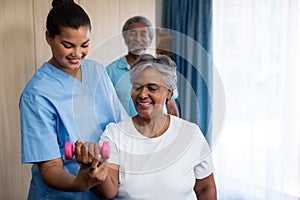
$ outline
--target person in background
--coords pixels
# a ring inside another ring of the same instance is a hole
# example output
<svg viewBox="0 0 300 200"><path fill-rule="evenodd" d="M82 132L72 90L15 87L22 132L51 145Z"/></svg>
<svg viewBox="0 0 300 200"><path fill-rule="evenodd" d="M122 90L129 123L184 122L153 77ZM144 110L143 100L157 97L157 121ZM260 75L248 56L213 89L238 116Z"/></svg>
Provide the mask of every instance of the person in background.
<svg viewBox="0 0 300 200"><path fill-rule="evenodd" d="M142 16L134 16L127 20L123 26L122 33L125 43L128 49L127 55L123 56L117 60L113 62L107 66L107 72L111 79L116 90L118 96L125 109L130 116L133 116L137 114L132 101L130 92L131 90L131 85L129 79L129 70L140 56L146 53L147 48L149 47L152 41L154 35L152 26L149 20ZM179 110L175 101L179 96L176 88L172 97L167 103L165 108L165 112L179 117Z"/></svg>
<svg viewBox="0 0 300 200"><path fill-rule="evenodd" d="M110 79L107 74L104 66L95 61L85 59L89 51L90 44L91 22L85 11L72 0L53 0L51 9L47 17L46 28L46 40L52 51L52 57L37 70L22 92L19 103L21 126L22 154L22 162L32 164L32 178L28 196L29 200L56 199L76 199L80 200L87 199L98 199L92 192L93 187L101 183L90 174L91 166L82 165L74 160L66 160L64 154L64 144L69 141L74 142L79 139L86 141L99 142L100 136L108 123L117 122L126 117L127 113L118 99Z"/></svg>
<svg viewBox="0 0 300 200"><path fill-rule="evenodd" d="M94 152L99 151L99 145L92 143L85 143L85 146L80 140L76 144L76 151L75 155L78 162L92 165L95 173L98 173L98 177L102 182L101 187L95 188L100 196L104 193L111 191L109 198L120 199L132 199L147 200L151 199L162 200L169 199L192 200L216 200L217 196L216 188L213 173L213 164L210 149L198 125L179 118L173 115L166 114L162 111L166 101L171 98L173 90L176 88L176 65L169 57L165 56L152 57L154 56L146 54L140 56L139 60L133 65L130 71L130 81L132 85L132 90L131 94L137 114L118 123L113 123L109 124L101 137L100 144L104 142L109 142L111 147L111 155L107 162L103 162L95 156Z"/></svg>

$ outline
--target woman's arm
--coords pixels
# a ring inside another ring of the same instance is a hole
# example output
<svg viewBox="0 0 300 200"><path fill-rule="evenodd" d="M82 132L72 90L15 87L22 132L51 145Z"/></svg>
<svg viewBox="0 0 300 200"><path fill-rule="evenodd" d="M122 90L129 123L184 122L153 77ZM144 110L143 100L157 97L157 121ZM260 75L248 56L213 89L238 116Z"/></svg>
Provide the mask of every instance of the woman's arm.
<svg viewBox="0 0 300 200"><path fill-rule="evenodd" d="M119 178L118 180L119 173L118 166L113 164L104 163L100 165L106 165L107 171L106 179L100 184L92 188L91 191L97 196L101 198L104 198L111 199L117 195L119 187Z"/></svg>
<svg viewBox="0 0 300 200"><path fill-rule="evenodd" d="M197 199L200 200L216 200L217 198L216 186L215 183L213 173L212 174L205 178L201 179L196 179L196 184L195 182L194 190L197 196Z"/></svg>

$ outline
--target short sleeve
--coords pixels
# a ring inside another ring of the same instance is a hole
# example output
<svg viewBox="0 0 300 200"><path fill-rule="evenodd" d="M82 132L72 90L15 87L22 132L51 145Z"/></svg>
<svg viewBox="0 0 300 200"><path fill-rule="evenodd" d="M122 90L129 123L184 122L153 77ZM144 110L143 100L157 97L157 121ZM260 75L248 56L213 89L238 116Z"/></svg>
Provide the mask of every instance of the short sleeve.
<svg viewBox="0 0 300 200"><path fill-rule="evenodd" d="M194 171L196 179L202 179L208 176L212 173L214 169L212 160L211 155L210 153L205 159L201 160L201 162L197 165L195 166Z"/></svg>
<svg viewBox="0 0 300 200"><path fill-rule="evenodd" d="M198 158L199 162L194 168L195 175L196 179L200 179L204 178L208 176L212 173L214 169L212 157L212 153L210 148L205 138L199 128L198 126L197 131L196 144L197 144L202 147L201 148L198 155L200 156Z"/></svg>
<svg viewBox="0 0 300 200"><path fill-rule="evenodd" d="M24 97L21 97L19 105L20 109L21 129L22 153L22 163L32 163L50 160L61 157L61 156L57 139L56 126L55 113L46 108L44 105L33 102L28 99Z"/></svg>
<svg viewBox="0 0 300 200"><path fill-rule="evenodd" d="M116 135L114 131L116 131L116 126L114 123L110 123L112 124L109 124L103 133L100 140L99 144L101 145L105 142L108 142L110 147L110 156L108 160L108 162L113 164L120 165L119 158L119 152L117 147L115 138L113 137Z"/></svg>

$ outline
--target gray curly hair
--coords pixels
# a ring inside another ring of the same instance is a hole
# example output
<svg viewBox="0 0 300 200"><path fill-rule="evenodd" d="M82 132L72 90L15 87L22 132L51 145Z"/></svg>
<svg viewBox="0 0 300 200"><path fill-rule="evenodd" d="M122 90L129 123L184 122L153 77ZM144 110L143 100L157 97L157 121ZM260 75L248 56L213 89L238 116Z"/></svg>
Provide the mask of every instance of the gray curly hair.
<svg viewBox="0 0 300 200"><path fill-rule="evenodd" d="M162 55L158 55L155 57L149 54L144 54L139 57L139 58L134 64L131 68L130 73L130 80L131 84L132 84L134 80L138 77L140 73L146 69L146 68L151 67L155 69L164 76L163 81L164 79L164 83L167 88L175 90L176 88L177 81L176 66L175 62L171 60L168 56Z"/></svg>

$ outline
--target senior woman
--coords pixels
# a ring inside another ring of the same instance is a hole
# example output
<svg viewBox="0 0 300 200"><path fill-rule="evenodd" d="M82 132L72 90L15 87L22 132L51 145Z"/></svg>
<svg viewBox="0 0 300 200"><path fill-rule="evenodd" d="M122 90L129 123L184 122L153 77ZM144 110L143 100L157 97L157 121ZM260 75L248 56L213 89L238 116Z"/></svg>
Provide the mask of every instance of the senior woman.
<svg viewBox="0 0 300 200"><path fill-rule="evenodd" d="M176 66L174 62L166 56L160 56L154 57L146 53L136 62L130 71L130 80L132 84L132 90L131 95L138 115L118 123L112 123L108 125L101 138L101 142L109 141L111 149L111 155L108 161L102 161L98 155L99 151L98 144L90 143L82 144L79 140L76 144L76 159L84 165L92 165L94 170L90 173L92 177L98 179L100 183L95 191L100 196L106 194L110 191L109 195L104 196L107 198L122 199L143 199L147 200L156 199L178 199L182 200L203 199L207 200L216 199L216 188L213 173L213 165L209 147L198 126L195 124L179 118L172 115L164 114L163 108L166 103L171 97L172 93L176 86Z"/></svg>

